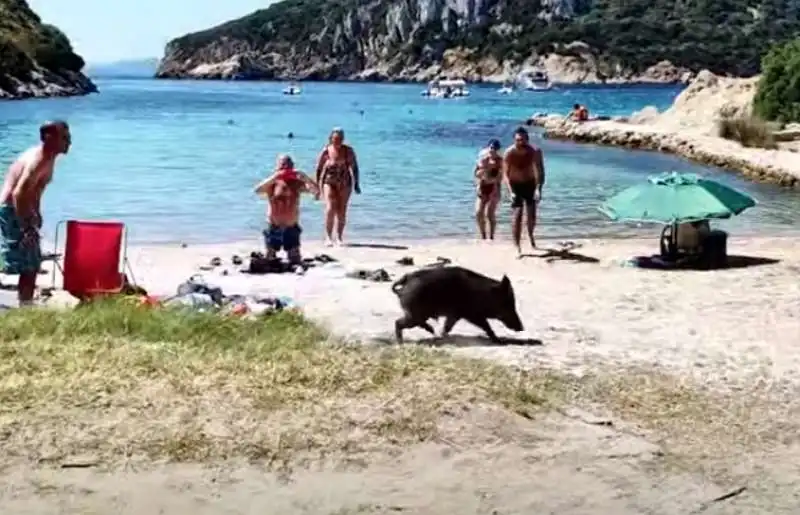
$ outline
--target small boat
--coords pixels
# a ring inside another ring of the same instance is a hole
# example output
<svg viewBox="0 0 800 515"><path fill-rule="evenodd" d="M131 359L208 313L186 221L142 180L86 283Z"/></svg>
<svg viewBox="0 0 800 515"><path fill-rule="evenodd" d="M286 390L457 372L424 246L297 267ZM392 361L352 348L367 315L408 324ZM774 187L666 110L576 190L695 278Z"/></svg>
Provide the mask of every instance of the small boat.
<svg viewBox="0 0 800 515"><path fill-rule="evenodd" d="M526 91L547 91L553 88L546 71L539 69L529 72L521 74L520 80L523 84Z"/></svg>
<svg viewBox="0 0 800 515"><path fill-rule="evenodd" d="M498 93L502 95L509 95L514 93L515 91L514 87L512 83L504 83L502 87L498 89Z"/></svg>
<svg viewBox="0 0 800 515"><path fill-rule="evenodd" d="M454 80L440 79L429 82L427 89L420 93L422 96L432 98L440 98L444 99L468 97L470 94L465 81L458 79Z"/></svg>
<svg viewBox="0 0 800 515"><path fill-rule="evenodd" d="M291 83L285 88L282 91L284 95L299 95L303 92L302 91L299 85L299 84L292 82L294 83Z"/></svg>

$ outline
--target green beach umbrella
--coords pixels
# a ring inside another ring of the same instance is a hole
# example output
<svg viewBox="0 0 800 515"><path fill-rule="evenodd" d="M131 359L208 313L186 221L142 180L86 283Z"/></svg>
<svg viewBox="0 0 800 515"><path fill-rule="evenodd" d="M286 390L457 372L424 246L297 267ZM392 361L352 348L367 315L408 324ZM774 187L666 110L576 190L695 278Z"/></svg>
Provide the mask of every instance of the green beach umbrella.
<svg viewBox="0 0 800 515"><path fill-rule="evenodd" d="M711 219L722 219L739 214L746 209L756 205L756 201L747 195L715 181L698 177L692 174L680 174L674 172L651 178L646 183L626 189L604 202L599 209L611 219L615 221L619 220L668 224L674 224Z"/></svg>

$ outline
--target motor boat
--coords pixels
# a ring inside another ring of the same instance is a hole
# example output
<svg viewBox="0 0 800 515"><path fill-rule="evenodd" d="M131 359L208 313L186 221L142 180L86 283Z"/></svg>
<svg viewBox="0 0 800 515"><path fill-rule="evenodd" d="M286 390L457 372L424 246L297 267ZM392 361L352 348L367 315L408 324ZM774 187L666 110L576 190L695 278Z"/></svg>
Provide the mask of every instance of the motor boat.
<svg viewBox="0 0 800 515"><path fill-rule="evenodd" d="M538 69L520 75L519 79L526 91L547 91L553 88L546 71Z"/></svg>
<svg viewBox="0 0 800 515"><path fill-rule="evenodd" d="M302 91L298 83L292 83L282 90L284 95L299 95L303 92Z"/></svg>
<svg viewBox="0 0 800 515"><path fill-rule="evenodd" d="M459 79L455 80L446 80L448 79L437 80L439 79L429 82L427 89L420 93L423 97L448 99L453 98L461 98L468 97L470 94L465 81Z"/></svg>

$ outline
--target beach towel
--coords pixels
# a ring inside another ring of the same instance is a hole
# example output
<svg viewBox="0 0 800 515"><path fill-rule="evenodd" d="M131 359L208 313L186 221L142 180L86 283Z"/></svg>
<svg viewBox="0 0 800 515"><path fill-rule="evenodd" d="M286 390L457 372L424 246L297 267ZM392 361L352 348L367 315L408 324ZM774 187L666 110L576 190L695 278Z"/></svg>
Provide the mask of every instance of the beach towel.
<svg viewBox="0 0 800 515"><path fill-rule="evenodd" d="M23 226L13 206L9 204L3 204L0 208L0 268L4 273L12 275L38 273L42 262L42 258L39 235L36 229L23 230Z"/></svg>

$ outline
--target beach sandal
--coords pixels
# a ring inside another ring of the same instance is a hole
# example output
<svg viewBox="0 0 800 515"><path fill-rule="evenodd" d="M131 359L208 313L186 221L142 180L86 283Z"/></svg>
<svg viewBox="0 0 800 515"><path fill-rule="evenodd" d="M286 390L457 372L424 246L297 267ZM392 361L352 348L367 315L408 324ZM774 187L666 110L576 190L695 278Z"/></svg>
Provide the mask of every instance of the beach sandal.
<svg viewBox="0 0 800 515"><path fill-rule="evenodd" d="M241 257L237 255L233 255L231 259L232 264L238 266L243 264L243 260Z"/></svg>
<svg viewBox="0 0 800 515"><path fill-rule="evenodd" d="M219 257L213 257L210 261L210 266L214 267L221 266L222 262L221 258Z"/></svg>
<svg viewBox="0 0 800 515"><path fill-rule="evenodd" d="M324 264L336 262L338 261L334 258L326 254L316 254L312 259Z"/></svg>
<svg viewBox="0 0 800 515"><path fill-rule="evenodd" d="M406 256L397 260L396 263L403 266L412 266L414 265L414 261L412 257Z"/></svg>
<svg viewBox="0 0 800 515"><path fill-rule="evenodd" d="M423 266L426 268L443 267L452 263L452 260L448 258L440 256L436 257L436 261L425 265Z"/></svg>
<svg viewBox="0 0 800 515"><path fill-rule="evenodd" d="M391 278L389 274L383 269L379 269L372 272L368 275L366 279L375 282L390 282Z"/></svg>

